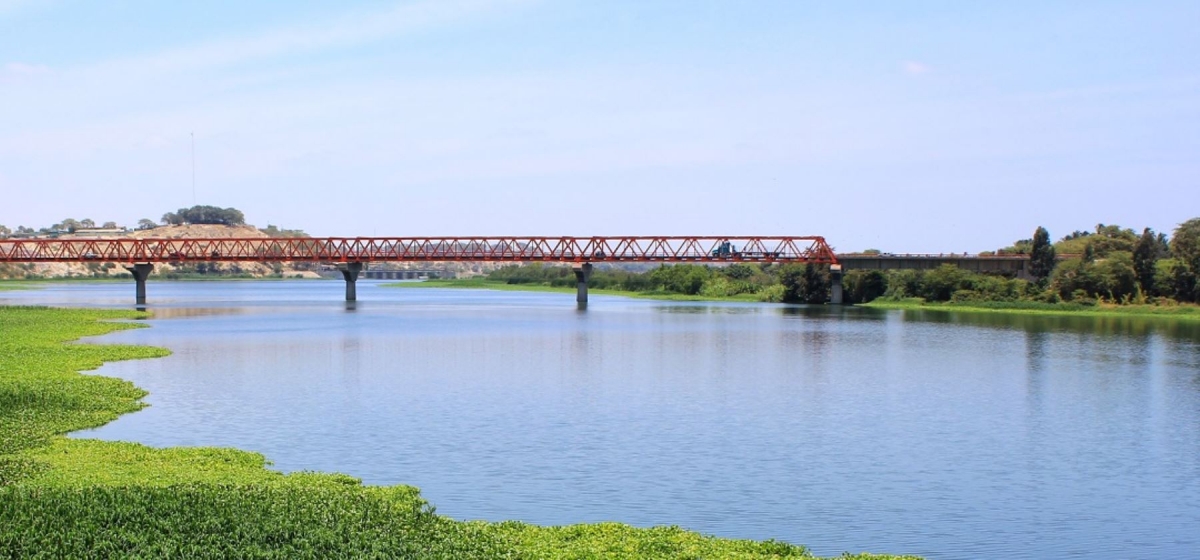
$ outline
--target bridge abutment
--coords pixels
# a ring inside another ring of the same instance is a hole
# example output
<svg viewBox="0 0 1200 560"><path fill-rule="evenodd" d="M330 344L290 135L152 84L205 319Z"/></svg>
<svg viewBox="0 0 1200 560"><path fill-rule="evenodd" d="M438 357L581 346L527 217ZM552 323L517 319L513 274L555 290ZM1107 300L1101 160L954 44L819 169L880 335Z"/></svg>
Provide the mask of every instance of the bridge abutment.
<svg viewBox="0 0 1200 560"><path fill-rule="evenodd" d="M843 294L843 271L841 265L835 264L830 266L830 277L831 283L830 298L830 303L835 304L842 304L844 299Z"/></svg>
<svg viewBox="0 0 1200 560"><path fill-rule="evenodd" d="M342 264L338 264L337 267L344 277L346 284L346 288L345 297L346 301L356 301L356 282L359 275L365 267L364 263L360 262L350 262Z"/></svg>
<svg viewBox="0 0 1200 560"><path fill-rule="evenodd" d="M588 300L588 283L593 270L593 265L589 263L573 266L573 270L577 280L577 303L586 304Z"/></svg>
<svg viewBox="0 0 1200 560"><path fill-rule="evenodd" d="M151 272L153 271L154 265L150 263L136 263L131 265L126 265L125 269L131 273L136 283L136 294L135 298L136 305L145 305L146 301L146 281Z"/></svg>

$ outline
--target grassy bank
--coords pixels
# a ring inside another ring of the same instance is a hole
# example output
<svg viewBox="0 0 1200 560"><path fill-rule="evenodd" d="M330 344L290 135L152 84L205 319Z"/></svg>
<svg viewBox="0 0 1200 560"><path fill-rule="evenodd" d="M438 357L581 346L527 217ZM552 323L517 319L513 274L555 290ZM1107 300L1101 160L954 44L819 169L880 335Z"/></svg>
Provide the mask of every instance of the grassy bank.
<svg viewBox="0 0 1200 560"><path fill-rule="evenodd" d="M63 433L100 425L140 408L145 392L126 381L79 373L113 360L167 356L164 349L123 345L71 344L76 339L139 326L105 320L144 318L136 312L0 307L0 557L27 558L99 557L290 558L810 558L803 548L781 543L718 539L672 527L641 529L613 523L541 528L521 523L460 522L436 514L412 486L369 487L346 475L310 473L282 474L268 469L265 458L257 453L215 448L151 448L136 444L67 439ZM861 554L847 558L887 558Z"/></svg>
<svg viewBox="0 0 1200 560"><path fill-rule="evenodd" d="M954 303L950 302L927 302L919 298L910 298L901 300L887 299L878 299L861 306L882 309L912 309L980 312L1035 315L1155 318L1195 321L1200 322L1200 306L1188 305L1161 306L1157 305L1115 305L1103 304L1091 306L1072 303L1047 303L1027 301Z"/></svg>
<svg viewBox="0 0 1200 560"><path fill-rule="evenodd" d="M506 291L547 292L570 294L577 293L574 287L560 287L537 284L513 284L480 278L468 279L434 279L418 282L385 283L383 287L408 288L437 288L482 289ZM716 296L688 295L661 291L643 292L589 288L589 295L611 295L647 299L677 301L722 301L755 302L759 301L757 294L741 294L734 296Z"/></svg>

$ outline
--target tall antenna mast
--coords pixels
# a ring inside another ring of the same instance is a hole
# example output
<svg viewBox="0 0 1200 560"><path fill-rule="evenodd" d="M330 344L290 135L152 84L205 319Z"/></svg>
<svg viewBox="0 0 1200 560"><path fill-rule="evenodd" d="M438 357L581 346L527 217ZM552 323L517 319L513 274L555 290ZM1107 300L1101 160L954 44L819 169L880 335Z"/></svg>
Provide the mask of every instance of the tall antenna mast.
<svg viewBox="0 0 1200 560"><path fill-rule="evenodd" d="M193 205L194 207L196 204L195 174L195 151L194 132L191 132L191 148L192 170L192 183Z"/></svg>

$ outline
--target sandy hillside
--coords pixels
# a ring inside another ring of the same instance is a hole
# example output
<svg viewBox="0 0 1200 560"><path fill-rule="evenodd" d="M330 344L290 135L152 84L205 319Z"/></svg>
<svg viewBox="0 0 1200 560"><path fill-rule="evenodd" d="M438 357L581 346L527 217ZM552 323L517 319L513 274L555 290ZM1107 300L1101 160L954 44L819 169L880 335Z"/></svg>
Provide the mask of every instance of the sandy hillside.
<svg viewBox="0 0 1200 560"><path fill-rule="evenodd" d="M125 238L146 239L150 238L167 239L206 238L211 239L234 238L268 238L269 236L251 225L238 226L202 225L161 226L153 229L132 231L122 235L101 236L65 234L58 239L106 239ZM76 277L103 277L127 274L120 263L56 263L0 265L0 278L23 278L27 276L51 278ZM288 263L219 263L205 264L208 268L226 273L257 276L281 274L287 277L318 277L318 266ZM450 276L473 276L485 274L505 264L500 263L459 262L405 262L401 263L373 263L370 269L415 270L439 270L442 274ZM178 272L194 272L188 267L178 268L166 263L155 264L155 275L166 275Z"/></svg>
<svg viewBox="0 0 1200 560"><path fill-rule="evenodd" d="M59 239L165 238L170 239L199 238L266 238L270 236L251 226L197 225L163 226L148 230L132 231L123 235L101 236L61 235ZM5 265L0 272L0 277L20 278L28 276L50 278L83 277L104 277L128 274L119 263L94 263L49 263ZM289 263L204 263L210 269L227 273L256 276L264 276L280 273L288 277L318 277L317 273L306 269L300 271ZM193 272L192 267L177 267L164 263L155 264L154 275L165 275L178 272Z"/></svg>
<svg viewBox="0 0 1200 560"><path fill-rule="evenodd" d="M164 238L171 239L194 238L265 238L270 237L252 226L196 225L182 225L180 226L163 226L148 230L135 231L124 237L128 237L140 239L145 238Z"/></svg>

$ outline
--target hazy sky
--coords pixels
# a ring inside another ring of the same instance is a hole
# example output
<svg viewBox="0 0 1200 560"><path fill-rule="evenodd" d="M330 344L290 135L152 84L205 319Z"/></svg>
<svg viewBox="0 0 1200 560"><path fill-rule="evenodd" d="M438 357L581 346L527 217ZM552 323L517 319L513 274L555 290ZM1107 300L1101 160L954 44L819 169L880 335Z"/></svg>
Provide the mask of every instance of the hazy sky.
<svg viewBox="0 0 1200 560"><path fill-rule="evenodd" d="M195 139L195 203L241 208L250 222L305 229L315 235L821 234L840 250L939 252L995 249L1046 225L1055 238L1100 222L1168 230L1200 213L1200 7L1195 0L942 2L502 0L216 2L0 0L0 225L46 226L69 217L128 224L193 204L191 138Z"/></svg>

